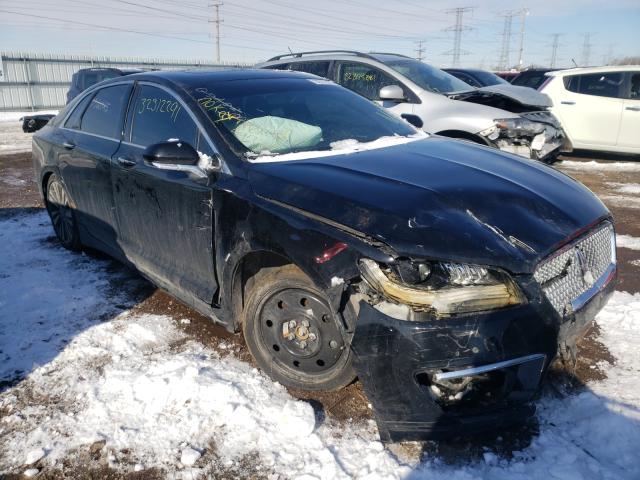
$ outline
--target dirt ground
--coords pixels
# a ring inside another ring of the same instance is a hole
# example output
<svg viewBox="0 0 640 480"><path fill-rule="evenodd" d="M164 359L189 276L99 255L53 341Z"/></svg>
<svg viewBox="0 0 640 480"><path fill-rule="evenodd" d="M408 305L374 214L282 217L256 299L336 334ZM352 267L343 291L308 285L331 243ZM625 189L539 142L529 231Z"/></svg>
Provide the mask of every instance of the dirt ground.
<svg viewBox="0 0 640 480"><path fill-rule="evenodd" d="M617 233L640 237L640 197L620 194L621 185L640 184L640 168L633 171L623 171L612 169L580 169L572 162L587 162L595 159L583 156L571 156L571 169L558 164L557 168L585 184L601 198L614 215ZM179 325L189 336L213 348L218 348L222 341L228 352L230 347L239 358L252 362L241 335L233 335L211 321L145 281L141 280L140 302L134 307L135 312L166 314L180 320ZM0 156L0 216L10 215L18 209L43 208L35 181L29 152ZM360 383L357 382L338 392L322 393L313 393L290 390L292 395L310 402L318 412L345 423L372 418L371 410ZM579 360L575 368L569 367L571 375L566 375L566 367L560 366L553 371L560 385L581 384L602 378L605 373L597 368L596 364L603 361L612 363L614 359L599 341L597 328L592 328L579 347ZM619 282L617 289L640 293L640 251L618 248ZM462 445L455 443L435 443L422 447L424 452L436 452L446 460L447 456L454 457L459 448L482 450L482 445L495 440L487 437ZM106 472L86 470L77 466L70 466L70 471L81 472L89 478L112 478ZM511 442L508 434L503 434L505 444L510 444L510 449L516 449L523 437L522 430ZM145 475L133 474L126 478L158 478L162 476L159 472L147 471ZM418 449L413 443L394 447L400 449ZM42 478L62 478L55 473ZM535 433L535 425L529 435L524 435L525 440ZM119 269L125 268L114 263L114 268ZM233 478L233 472L229 472L229 478Z"/></svg>

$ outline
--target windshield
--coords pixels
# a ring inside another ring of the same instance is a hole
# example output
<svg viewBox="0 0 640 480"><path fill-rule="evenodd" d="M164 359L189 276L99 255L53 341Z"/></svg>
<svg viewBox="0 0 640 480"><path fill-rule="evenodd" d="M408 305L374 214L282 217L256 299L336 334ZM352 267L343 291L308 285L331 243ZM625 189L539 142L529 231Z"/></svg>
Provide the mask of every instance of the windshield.
<svg viewBox="0 0 640 480"><path fill-rule="evenodd" d="M448 93L473 90L473 87L459 79L448 73L419 61L411 59L397 59L383 62L388 66L403 75L423 89L436 93Z"/></svg>
<svg viewBox="0 0 640 480"><path fill-rule="evenodd" d="M508 84L510 83L498 76L491 72L479 70L472 73L478 79L482 86L491 86L501 84Z"/></svg>
<svg viewBox="0 0 640 480"><path fill-rule="evenodd" d="M346 143L369 143L384 137L406 138L418 132L409 124L362 97L327 80L313 79L278 78L270 79L229 81L191 87L189 91L205 113L237 150L244 151L250 157L310 151L328 151L342 148Z"/></svg>

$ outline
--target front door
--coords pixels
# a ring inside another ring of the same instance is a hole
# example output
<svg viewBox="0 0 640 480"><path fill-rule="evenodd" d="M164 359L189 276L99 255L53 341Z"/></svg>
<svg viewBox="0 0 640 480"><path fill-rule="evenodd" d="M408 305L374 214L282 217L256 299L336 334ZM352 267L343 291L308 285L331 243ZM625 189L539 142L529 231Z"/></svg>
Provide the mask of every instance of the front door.
<svg viewBox="0 0 640 480"><path fill-rule="evenodd" d="M629 72L629 92L624 101L620 131L618 139L618 146L623 147L629 147L640 152L640 71L635 72Z"/></svg>
<svg viewBox="0 0 640 480"><path fill-rule="evenodd" d="M382 100L379 97L380 88L391 85L397 85L401 87L405 93L405 97L409 98L410 94L405 86L397 79L377 68L371 65L357 62L348 62L339 62L336 66L337 83L377 103L390 111L399 117L404 115L413 114L414 108L413 104L407 101L402 102Z"/></svg>
<svg viewBox="0 0 640 480"><path fill-rule="evenodd" d="M214 271L213 230L214 225L212 195L212 178L188 172L159 169L142 158L145 148L153 144L169 141L187 142L202 153L213 154L211 149L186 107L165 89L142 83L136 89L128 116L125 138L114 158L112 180L119 230L119 241L127 256L143 272L157 283L184 298L196 298L210 304L217 287Z"/></svg>
<svg viewBox="0 0 640 480"><path fill-rule="evenodd" d="M554 113L557 113L571 140L581 148L609 146L616 145L620 128L620 122L623 109L622 88L625 76L620 72L603 72L589 74L573 75L565 78L565 90L554 107Z"/></svg>

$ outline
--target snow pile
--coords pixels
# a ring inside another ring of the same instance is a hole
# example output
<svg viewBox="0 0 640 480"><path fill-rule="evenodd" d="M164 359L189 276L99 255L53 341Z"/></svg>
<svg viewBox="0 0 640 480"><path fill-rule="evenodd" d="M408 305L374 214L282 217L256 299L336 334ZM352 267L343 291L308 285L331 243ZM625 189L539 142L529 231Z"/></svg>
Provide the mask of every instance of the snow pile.
<svg viewBox="0 0 640 480"><path fill-rule="evenodd" d="M607 184L614 188L618 192L624 194L640 195L640 184L634 183L625 183L607 182Z"/></svg>
<svg viewBox="0 0 640 480"><path fill-rule="evenodd" d="M628 235L616 235L616 244L618 248L625 248L635 250L640 250L640 237L635 237Z"/></svg>
<svg viewBox="0 0 640 480"><path fill-rule="evenodd" d="M8 254L0 256L0 306L6 314L0 318L0 346L4 379L16 374L11 369L19 368L27 379L0 394L0 471L39 473L75 450L86 451L96 442L103 442L102 455L113 468L130 471L159 466L173 476L216 475L206 469L213 453L227 463L244 458L286 478L337 479L341 478L516 479L640 479L637 448L640 443L640 359L636 353L640 338L640 296L617 292L598 318L603 341L617 358L615 366L606 365L607 379L590 385L582 393L564 398L545 397L539 404L540 435L509 461L487 450L481 460L448 465L437 457L399 458L379 442L372 423L337 425L328 420L319 421L309 403L292 398L285 389L248 364L230 355L222 355L187 337L178 329L179 319L163 315L137 315L108 306L123 300L112 293L104 263L64 251L46 239L51 231L44 213L16 219L0 220L0 240ZM32 357L42 366L28 364ZM131 453L126 458L121 454L123 448ZM97 318L99 311L110 316ZM25 347L24 354L14 343Z"/></svg>
<svg viewBox="0 0 640 480"><path fill-rule="evenodd" d="M557 166L580 170L598 170L621 171L640 171L640 162L618 162L614 161L608 162L586 161L581 161L563 160Z"/></svg>

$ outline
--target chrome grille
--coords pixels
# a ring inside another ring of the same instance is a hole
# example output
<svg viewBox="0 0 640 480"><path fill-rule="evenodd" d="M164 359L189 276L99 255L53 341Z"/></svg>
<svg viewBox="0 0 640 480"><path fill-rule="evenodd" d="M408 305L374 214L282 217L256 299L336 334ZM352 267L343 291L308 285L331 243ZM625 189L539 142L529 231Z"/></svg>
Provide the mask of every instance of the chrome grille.
<svg viewBox="0 0 640 480"><path fill-rule="evenodd" d="M613 226L607 222L540 263L534 272L534 277L541 287L545 295L556 311L561 315L577 309L585 303L592 290L597 290L599 282L603 282L608 275L611 267L615 265L615 240Z"/></svg>

